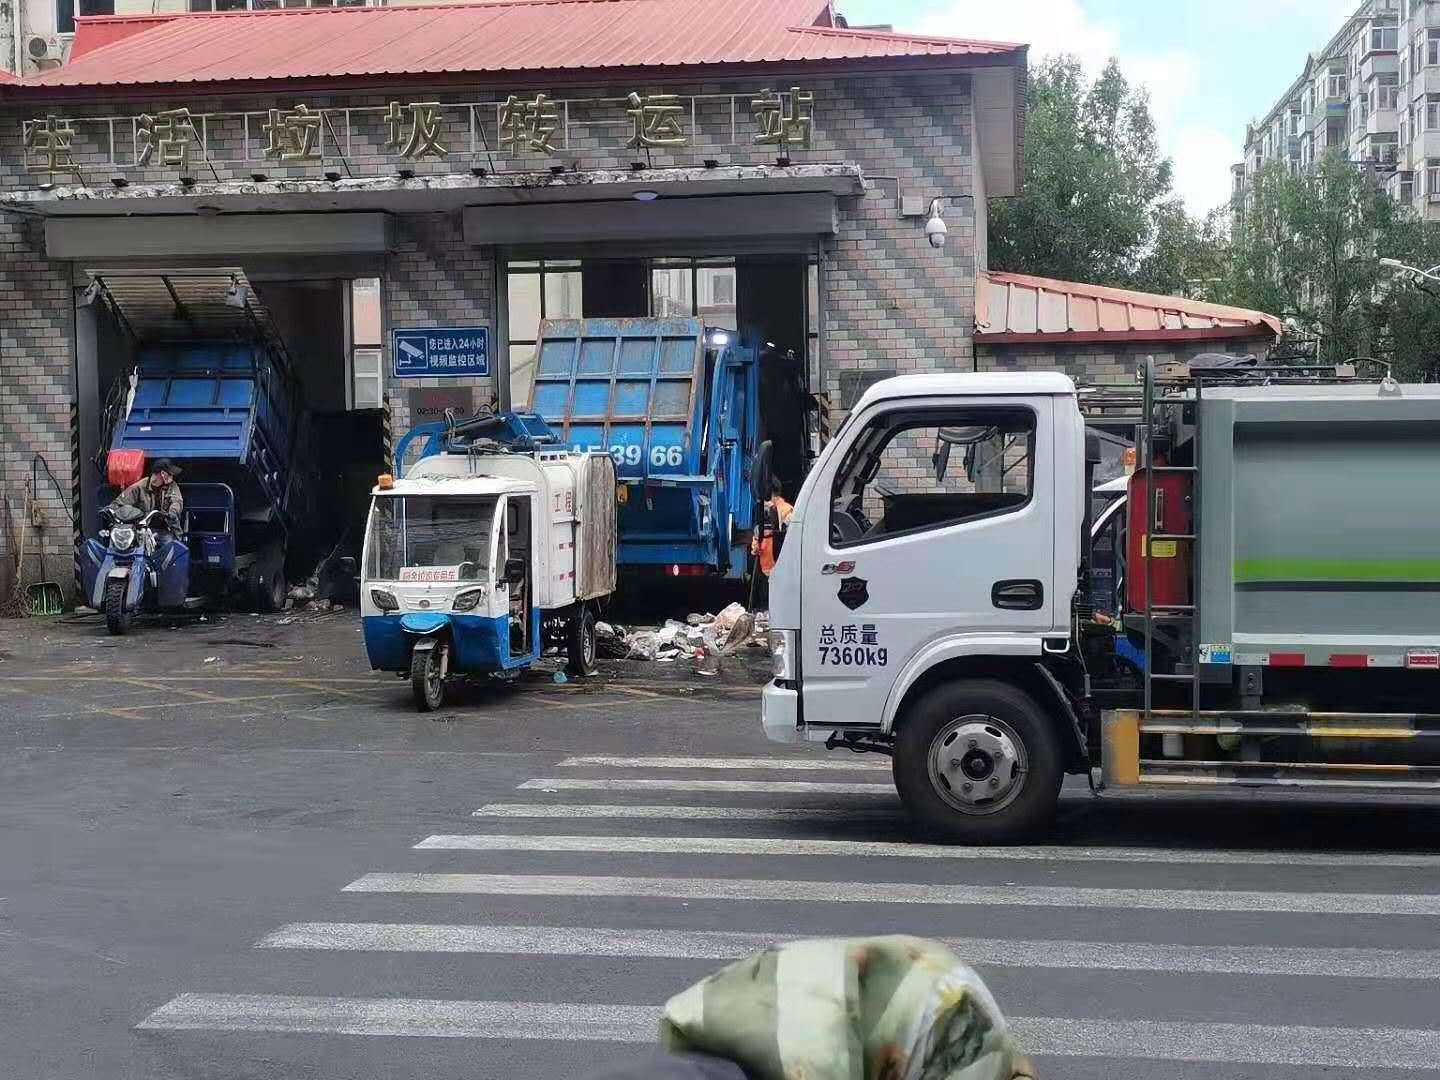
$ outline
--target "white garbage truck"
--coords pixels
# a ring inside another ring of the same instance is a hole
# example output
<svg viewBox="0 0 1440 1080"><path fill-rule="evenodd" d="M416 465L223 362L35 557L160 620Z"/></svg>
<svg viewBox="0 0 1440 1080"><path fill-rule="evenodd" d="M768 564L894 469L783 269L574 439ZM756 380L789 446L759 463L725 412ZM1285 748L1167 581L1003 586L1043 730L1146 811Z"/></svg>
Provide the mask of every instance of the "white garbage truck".
<svg viewBox="0 0 1440 1080"><path fill-rule="evenodd" d="M882 381L864 394L805 480L770 587L775 676L763 693L763 728L771 740L890 755L899 797L925 831L964 843L1013 840L1041 830L1055 807L1064 774L1088 774L1099 790L1254 788L1409 793L1440 788L1440 388L1361 380L1352 366L1285 367L1220 357L1158 371L1147 362L1129 396L1138 460L1119 511L1110 506L1097 530L1090 490L1101 453L1086 415L1098 411L1063 373L919 374Z"/></svg>
<svg viewBox="0 0 1440 1080"><path fill-rule="evenodd" d="M420 457L399 477L384 474L373 491L362 561L361 610L365 644L372 669L393 671L411 681L415 702L423 712L441 707L449 682L457 676L513 678L539 658L548 642L565 648L571 673L588 675L595 669L597 608L614 591L616 576L616 472L609 454L572 452L560 447L540 416L504 413L461 422L429 425L410 434L423 438ZM411 439L408 435L396 456L402 462Z"/></svg>

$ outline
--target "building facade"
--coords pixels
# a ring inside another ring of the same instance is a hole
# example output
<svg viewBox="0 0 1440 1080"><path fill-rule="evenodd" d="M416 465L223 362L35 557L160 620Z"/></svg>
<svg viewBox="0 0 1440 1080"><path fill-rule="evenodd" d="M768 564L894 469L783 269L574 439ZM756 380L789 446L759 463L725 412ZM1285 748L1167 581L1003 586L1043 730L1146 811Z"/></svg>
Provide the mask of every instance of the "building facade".
<svg viewBox="0 0 1440 1080"><path fill-rule="evenodd" d="M1306 171L1328 152L1337 151L1350 160L1372 167L1377 180L1393 197L1427 217L1440 216L1440 4L1434 0L1364 0L1323 47L1309 56L1302 71L1264 116L1246 127L1244 161L1231 166L1233 206L1242 209L1252 179L1268 162L1279 161L1294 172Z"/></svg>
<svg viewBox="0 0 1440 1080"><path fill-rule="evenodd" d="M836 415L854 389L888 372L972 368L975 273L984 268L987 198L1014 193L1021 169L1026 48L846 28L824 0L744 0L723 14L704 0L642 0L626 6L566 1L447 7L443 16L406 7L83 18L67 63L0 88L0 459L0 489L38 502L43 523L26 550L68 564L74 529L91 531L100 497L106 409L124 380L134 345L90 288L96 277L160 269L237 271L264 302L302 366L307 409L352 418L381 414L395 435L442 409L528 404L541 317L693 314L772 344ZM468 328L486 337L483 374L401 377L393 343L406 328ZM948 224L948 243L932 248L924 225L938 211ZM733 45L735 20L753 29L749 41ZM359 455L372 478L378 443Z"/></svg>

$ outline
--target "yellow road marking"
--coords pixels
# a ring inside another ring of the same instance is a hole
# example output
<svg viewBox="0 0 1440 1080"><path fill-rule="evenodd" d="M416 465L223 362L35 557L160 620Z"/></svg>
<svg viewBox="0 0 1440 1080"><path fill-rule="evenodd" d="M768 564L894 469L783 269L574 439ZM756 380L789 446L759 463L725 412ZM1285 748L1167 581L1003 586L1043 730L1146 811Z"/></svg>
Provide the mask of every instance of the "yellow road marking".
<svg viewBox="0 0 1440 1080"><path fill-rule="evenodd" d="M212 697L207 700L205 704L228 705L306 696L310 691L302 690L260 695L233 697ZM153 703L123 706L123 711L130 712L159 709L183 707L192 704L188 702L157 702ZM43 719L60 717L69 714L63 713L54 713L37 717ZM75 703L81 707L88 707L83 703Z"/></svg>
<svg viewBox="0 0 1440 1080"><path fill-rule="evenodd" d="M163 693L171 692L199 700L212 703L222 700L215 695L209 693L172 686L163 683L131 676L116 675L115 681L152 690Z"/></svg>

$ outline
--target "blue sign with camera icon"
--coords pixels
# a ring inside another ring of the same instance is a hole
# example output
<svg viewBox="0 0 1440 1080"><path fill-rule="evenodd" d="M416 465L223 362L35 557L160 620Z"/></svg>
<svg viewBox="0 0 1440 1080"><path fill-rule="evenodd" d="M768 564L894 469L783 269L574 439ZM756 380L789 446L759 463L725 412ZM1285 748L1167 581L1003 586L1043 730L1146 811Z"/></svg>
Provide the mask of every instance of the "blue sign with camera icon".
<svg viewBox="0 0 1440 1080"><path fill-rule="evenodd" d="M396 378L445 377L483 377L490 376L489 327L474 327L441 327L396 329L392 331L393 374Z"/></svg>

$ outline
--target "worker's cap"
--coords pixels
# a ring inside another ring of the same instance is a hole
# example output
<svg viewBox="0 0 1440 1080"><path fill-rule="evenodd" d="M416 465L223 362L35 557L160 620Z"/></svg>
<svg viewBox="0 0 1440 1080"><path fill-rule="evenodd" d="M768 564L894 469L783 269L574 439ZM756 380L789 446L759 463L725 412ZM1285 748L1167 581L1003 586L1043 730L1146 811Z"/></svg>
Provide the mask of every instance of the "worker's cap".
<svg viewBox="0 0 1440 1080"><path fill-rule="evenodd" d="M181 474L181 469L177 466L169 458L158 458L151 462L149 469L149 474L153 475L161 471L169 473L172 478L178 478Z"/></svg>

